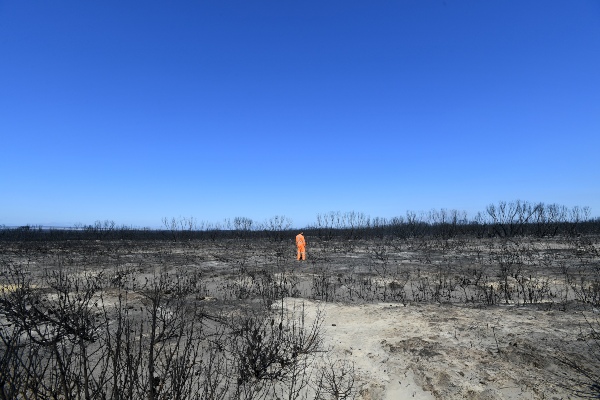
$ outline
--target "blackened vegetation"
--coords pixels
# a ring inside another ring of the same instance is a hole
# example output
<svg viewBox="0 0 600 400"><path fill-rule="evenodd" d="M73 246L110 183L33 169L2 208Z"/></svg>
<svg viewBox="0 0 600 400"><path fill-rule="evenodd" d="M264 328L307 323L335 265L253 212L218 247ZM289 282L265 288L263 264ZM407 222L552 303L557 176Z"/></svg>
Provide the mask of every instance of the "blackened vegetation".
<svg viewBox="0 0 600 400"><path fill-rule="evenodd" d="M359 212L331 212L317 215L315 223L302 229L307 235L326 241L334 239L381 239L385 237L401 239L422 237L448 239L464 236L484 238L495 237L509 238L523 236L538 237L575 236L579 235L600 234L600 218L591 218L591 208L577 206L570 208L563 205L538 203L517 200L510 202L501 201L487 206L484 212L479 212L469 219L464 211L443 209L417 213L409 210L404 216L390 218L372 217ZM118 225L113 221L107 220L88 225L79 224L71 228L47 228L29 225L13 228L0 226L0 240L6 241L99 240L150 240L157 241L208 240L237 239L242 240L267 239L275 242L287 240L291 232L292 220L284 216L275 216L260 223L246 217L237 217L219 222L200 221L193 217L163 218L161 229L139 228Z"/></svg>
<svg viewBox="0 0 600 400"><path fill-rule="evenodd" d="M143 399L189 399L354 398L357 394L353 364L331 358L321 344L321 315L307 315L302 306L302 298L330 302L393 302L406 305L417 302L451 303L475 307L534 307L592 314L600 304L600 219L590 219L590 209L515 202L487 206L486 212L469 221L464 212L441 210L390 219L372 218L356 212L319 214L315 225L303 229L308 243L307 263L296 263L291 220L280 215L260 224L242 216L218 225L199 222L191 218L163 219L163 230L143 230L120 227L109 221L70 230L57 230L28 227L0 230L0 399ZM600 326L592 316L588 325L581 328L586 358L557 349L557 362L565 367L563 377L580 396L600 396L598 339ZM283 298L296 298L296 308L285 307Z"/></svg>

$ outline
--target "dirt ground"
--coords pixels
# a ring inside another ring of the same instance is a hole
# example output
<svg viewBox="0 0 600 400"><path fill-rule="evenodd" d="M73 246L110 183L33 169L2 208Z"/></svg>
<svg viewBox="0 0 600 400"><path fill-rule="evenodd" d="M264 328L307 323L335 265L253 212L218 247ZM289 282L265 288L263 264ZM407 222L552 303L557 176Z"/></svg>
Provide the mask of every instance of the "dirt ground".
<svg viewBox="0 0 600 400"><path fill-rule="evenodd" d="M140 282L161 272L200 274L202 284L196 295L213 314L230 312L238 307L267 304L274 310L303 306L309 320L322 311L323 350L338 359L354 364L356 399L576 399L576 390L590 390L578 381L586 379L573 365L588 369L598 376L597 297L600 239L524 239L517 242L477 239L450 242L421 240L322 241L308 237L308 262L296 262L292 241L274 242L251 240L224 241L154 242L3 243L0 254L3 265L19 265L39 279L50 270L62 269L72 275L104 272L108 283L104 290L104 301L111 302L111 293L127 282ZM6 291L11 283L2 278Z"/></svg>
<svg viewBox="0 0 600 400"><path fill-rule="evenodd" d="M582 313L549 310L545 311L530 307L492 307L480 309L448 304L411 304L406 306L386 303L353 305L337 303L327 303L286 298L285 307L302 301L311 316L320 308L324 313L324 345L338 357L354 362L360 398L367 399L563 399L575 398L568 388L573 384L558 372L561 367L554 358L561 351L568 350L574 357L587 347L578 327L586 325Z"/></svg>

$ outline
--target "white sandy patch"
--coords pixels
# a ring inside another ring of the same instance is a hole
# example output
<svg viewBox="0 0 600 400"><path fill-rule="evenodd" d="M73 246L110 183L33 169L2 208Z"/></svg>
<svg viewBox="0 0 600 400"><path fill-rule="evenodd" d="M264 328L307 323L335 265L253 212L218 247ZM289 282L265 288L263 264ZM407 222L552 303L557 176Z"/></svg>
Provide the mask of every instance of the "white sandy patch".
<svg viewBox="0 0 600 400"><path fill-rule="evenodd" d="M546 370L544 353L553 351L542 346L536 349L531 333L552 334L564 338L575 335L578 323L582 321L580 315L563 313L559 315L562 320L561 328L554 324L555 312L508 308L475 309L448 305L403 305L377 304L347 305L287 298L284 303L285 308L298 310L299 305L303 303L309 323L320 308L324 314L323 327L324 347L330 351L332 357L354 362L360 399L540 399L549 394L568 399L568 393L564 389L553 386ZM543 381L544 377L549 378L550 382Z"/></svg>

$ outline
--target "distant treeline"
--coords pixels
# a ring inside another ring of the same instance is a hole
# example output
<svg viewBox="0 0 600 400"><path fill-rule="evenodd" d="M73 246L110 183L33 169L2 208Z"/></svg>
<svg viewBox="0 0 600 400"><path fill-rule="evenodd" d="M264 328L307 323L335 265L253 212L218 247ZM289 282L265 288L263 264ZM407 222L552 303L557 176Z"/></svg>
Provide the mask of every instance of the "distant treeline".
<svg viewBox="0 0 600 400"><path fill-rule="evenodd" d="M119 226L113 221L97 221L92 225L77 225L71 228L47 228L40 226L0 227L0 241L42 240L174 240L265 239L277 241L292 239L298 230L303 230L306 235L324 240L341 239L352 240L382 238L409 238L428 237L446 239L464 236L477 237L506 237L525 236L548 237L564 235L600 234L600 217L591 218L591 208L577 206L570 208L563 205L538 203L517 200L509 202L502 201L488 206L470 219L465 211L444 209L421 212L408 211L405 215L391 218L371 217L361 212L344 212L334 211L316 215L316 222L304 228L292 228L292 220L285 216L275 216L263 222L258 222L246 217L237 217L215 223L197 220L193 217L163 218L162 228L156 229Z"/></svg>

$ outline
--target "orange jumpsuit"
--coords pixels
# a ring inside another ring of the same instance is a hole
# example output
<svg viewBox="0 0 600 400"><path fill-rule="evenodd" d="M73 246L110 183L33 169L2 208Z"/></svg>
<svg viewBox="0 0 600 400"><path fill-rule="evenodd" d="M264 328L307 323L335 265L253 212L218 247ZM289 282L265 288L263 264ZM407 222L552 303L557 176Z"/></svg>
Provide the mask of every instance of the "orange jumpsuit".
<svg viewBox="0 0 600 400"><path fill-rule="evenodd" d="M305 250L306 242L304 237L301 233L296 236L297 254L297 260L305 260L306 258L306 254Z"/></svg>

